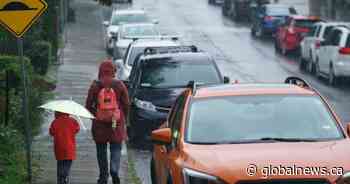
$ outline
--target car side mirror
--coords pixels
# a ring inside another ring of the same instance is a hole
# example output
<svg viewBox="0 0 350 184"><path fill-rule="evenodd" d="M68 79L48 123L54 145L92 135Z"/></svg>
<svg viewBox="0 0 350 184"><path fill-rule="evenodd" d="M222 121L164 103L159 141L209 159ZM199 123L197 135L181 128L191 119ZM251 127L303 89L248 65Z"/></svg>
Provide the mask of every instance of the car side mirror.
<svg viewBox="0 0 350 184"><path fill-rule="evenodd" d="M103 25L106 27L110 25L109 21L105 21L104 20Z"/></svg>
<svg viewBox="0 0 350 184"><path fill-rule="evenodd" d="M346 129L348 135L350 138L350 123L348 123Z"/></svg>
<svg viewBox="0 0 350 184"><path fill-rule="evenodd" d="M154 24L159 24L159 20L155 19L153 21Z"/></svg>
<svg viewBox="0 0 350 184"><path fill-rule="evenodd" d="M117 68L120 68L123 63L123 60L121 59L117 59L113 61L115 62L114 63Z"/></svg>
<svg viewBox="0 0 350 184"><path fill-rule="evenodd" d="M225 84L229 84L230 82L230 78L226 76L224 76L224 82Z"/></svg>
<svg viewBox="0 0 350 184"><path fill-rule="evenodd" d="M153 143L159 145L167 145L171 144L171 129L169 128L161 128L163 129L159 129L152 132L151 138Z"/></svg>

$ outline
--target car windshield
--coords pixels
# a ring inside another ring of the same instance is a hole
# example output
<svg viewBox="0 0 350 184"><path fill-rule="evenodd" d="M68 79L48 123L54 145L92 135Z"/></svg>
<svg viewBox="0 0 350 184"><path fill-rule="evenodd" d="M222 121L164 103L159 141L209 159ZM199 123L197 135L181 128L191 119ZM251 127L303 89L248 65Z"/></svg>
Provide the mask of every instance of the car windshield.
<svg viewBox="0 0 350 184"><path fill-rule="evenodd" d="M311 29L314 25L315 23L319 22L318 20L314 20L300 19L301 20L296 20L295 22L295 26L301 28L306 28Z"/></svg>
<svg viewBox="0 0 350 184"><path fill-rule="evenodd" d="M116 15L112 17L112 25L119 25L125 23L138 23L149 22L149 19L146 14L140 13L136 14L124 14Z"/></svg>
<svg viewBox="0 0 350 184"><path fill-rule="evenodd" d="M236 96L213 98L194 100L191 109L187 130L186 138L188 142L200 144L225 143L230 143L256 141L271 138L289 139L322 140L337 139L344 138L334 119L325 105L319 97L311 96L293 96L261 95L259 96ZM210 108L215 106L215 112Z"/></svg>
<svg viewBox="0 0 350 184"><path fill-rule="evenodd" d="M266 10L267 15L274 16L285 16L290 14L291 13L288 7L268 7Z"/></svg>
<svg viewBox="0 0 350 184"><path fill-rule="evenodd" d="M208 61L199 62L199 61L192 62L188 62L174 61L169 58L167 59L163 58L154 60L144 63L142 72L141 83L141 87L163 88L180 87L184 87L191 81L195 81L201 84L215 84L220 83L220 79L219 74L214 64Z"/></svg>
<svg viewBox="0 0 350 184"><path fill-rule="evenodd" d="M121 34L122 38L133 37L140 37L147 36L145 37L153 36L155 37L160 35L160 34L154 25L137 25L133 26L127 26L123 28Z"/></svg>

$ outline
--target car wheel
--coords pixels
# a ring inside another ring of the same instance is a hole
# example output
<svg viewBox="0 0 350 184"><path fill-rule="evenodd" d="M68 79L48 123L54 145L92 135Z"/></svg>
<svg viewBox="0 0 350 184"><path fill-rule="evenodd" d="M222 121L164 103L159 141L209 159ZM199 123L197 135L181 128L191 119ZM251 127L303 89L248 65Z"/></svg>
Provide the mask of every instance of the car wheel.
<svg viewBox="0 0 350 184"><path fill-rule="evenodd" d="M261 26L258 26L256 32L256 37L260 37L259 38L263 36L263 34L264 34Z"/></svg>
<svg viewBox="0 0 350 184"><path fill-rule="evenodd" d="M274 44L275 50L277 53L281 53L281 50L278 43L277 39L275 39Z"/></svg>
<svg viewBox="0 0 350 184"><path fill-rule="evenodd" d="M151 180L152 184L157 184L157 180L155 166L154 159L152 156L151 161L150 168L151 176Z"/></svg>
<svg viewBox="0 0 350 184"><path fill-rule="evenodd" d="M299 68L302 72L303 71L306 69L306 63L305 59L301 56L299 58Z"/></svg>
<svg viewBox="0 0 350 184"><path fill-rule="evenodd" d="M315 75L317 78L321 78L321 73L319 64L319 60L317 57L315 64Z"/></svg>
<svg viewBox="0 0 350 184"><path fill-rule="evenodd" d="M331 64L329 70L328 81L329 85L333 86L337 85L337 81L338 79L336 75L335 77L335 74L334 69L332 65Z"/></svg>
<svg viewBox="0 0 350 184"><path fill-rule="evenodd" d="M256 32L254 24L251 28L251 35L254 37L256 37Z"/></svg>
<svg viewBox="0 0 350 184"><path fill-rule="evenodd" d="M313 75L315 72L315 66L314 62L310 61L309 60L307 67L307 71L311 74Z"/></svg>
<svg viewBox="0 0 350 184"><path fill-rule="evenodd" d="M222 14L223 16L227 16L227 14L225 4L222 6Z"/></svg>

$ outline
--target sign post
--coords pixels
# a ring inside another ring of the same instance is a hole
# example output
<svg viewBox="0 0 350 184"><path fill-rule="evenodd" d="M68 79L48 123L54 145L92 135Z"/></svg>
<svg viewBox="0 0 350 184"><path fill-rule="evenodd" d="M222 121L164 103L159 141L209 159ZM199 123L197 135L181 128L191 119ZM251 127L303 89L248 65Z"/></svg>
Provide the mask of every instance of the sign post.
<svg viewBox="0 0 350 184"><path fill-rule="evenodd" d="M24 59L23 48L23 40L22 38L25 33L33 24L43 13L47 8L47 3L43 0L20 0L22 1L14 0L0 0L0 24L4 27L15 36L17 37L18 52L19 58L21 65L23 88L23 101L22 108L24 117L25 129L25 135L27 166L28 182L31 184L32 182L31 145L32 142L31 127L29 120L28 103L28 93L26 64Z"/></svg>
<svg viewBox="0 0 350 184"><path fill-rule="evenodd" d="M32 142L31 127L29 120L28 103L28 96L27 77L26 64L23 57L24 57L23 52L23 40L21 37L17 38L18 49L19 59L21 63L21 68L23 84L23 93L22 108L24 115L25 129L25 133L26 141L25 139L26 147L26 152L27 166L28 180L30 184L32 181L32 174L31 147Z"/></svg>

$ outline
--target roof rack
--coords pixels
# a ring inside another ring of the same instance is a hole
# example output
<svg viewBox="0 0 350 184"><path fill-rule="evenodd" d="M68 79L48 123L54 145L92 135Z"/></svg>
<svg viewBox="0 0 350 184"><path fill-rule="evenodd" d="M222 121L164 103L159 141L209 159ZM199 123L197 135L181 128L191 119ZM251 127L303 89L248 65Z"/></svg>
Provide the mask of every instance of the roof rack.
<svg viewBox="0 0 350 184"><path fill-rule="evenodd" d="M284 83L287 84L295 85L303 88L306 88L314 90L309 83L302 79L298 77L292 76L293 77L288 77L285 81Z"/></svg>
<svg viewBox="0 0 350 184"><path fill-rule="evenodd" d="M193 45L191 46L179 46L161 47L151 47L145 48L144 53L144 55L164 54L169 53L173 53L190 52L197 52L199 51L197 47Z"/></svg>
<svg viewBox="0 0 350 184"><path fill-rule="evenodd" d="M338 25L333 27L338 27L350 29L350 26L348 25Z"/></svg>
<svg viewBox="0 0 350 184"><path fill-rule="evenodd" d="M189 81L188 85L186 86L191 89L192 93L192 95L195 95L197 90L197 83L194 81Z"/></svg>

